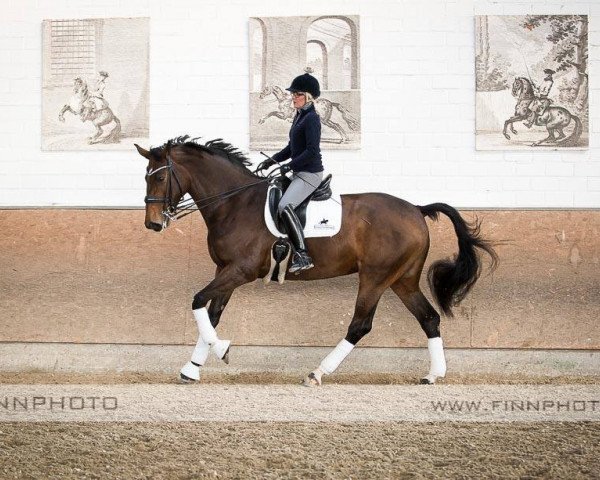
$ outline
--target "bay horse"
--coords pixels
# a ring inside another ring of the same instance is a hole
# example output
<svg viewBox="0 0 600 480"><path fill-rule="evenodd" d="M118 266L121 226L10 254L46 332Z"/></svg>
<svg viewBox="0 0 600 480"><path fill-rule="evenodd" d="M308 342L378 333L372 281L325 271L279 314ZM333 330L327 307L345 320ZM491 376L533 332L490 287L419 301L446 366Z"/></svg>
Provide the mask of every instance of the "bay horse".
<svg viewBox="0 0 600 480"><path fill-rule="evenodd" d="M534 93L532 83L527 79L523 77L518 77L513 81L512 90L512 95L518 98L514 116L506 120L504 124L503 134L507 140L511 138L507 132L509 126L512 133L516 135L517 131L514 128L513 123L526 120L533 110L539 115L536 119L535 124L539 126L545 126L548 133L547 137L535 142L530 146L538 146L544 143L551 143L558 146L565 147L570 147L575 146L582 132L582 124L579 118L569 112L566 108L558 106L546 106L543 101L537 98ZM567 137L562 130L571 123L572 119L575 123L575 127L573 132Z"/></svg>
<svg viewBox="0 0 600 480"><path fill-rule="evenodd" d="M479 223L467 224L453 207L442 203L418 206L385 193L342 194L342 229L332 237L308 238L306 242L316 267L295 275L285 274L288 280L308 281L358 273L359 285L354 314L345 337L304 381L307 386L321 386L323 375L332 373L360 340L371 330L376 309L383 292L390 288L416 318L427 336L430 359L430 371L420 382L432 384L447 371L439 327L440 316L423 294L418 284L429 249L429 233L425 217L437 219L440 212L450 218L457 236L459 250L454 259L437 260L429 269L428 280L433 295L444 314L452 316L452 307L462 301L478 279L482 268L479 251L489 254L494 268L498 259L492 244L481 236ZM199 337L191 359L180 372L183 381L197 381L210 350L228 363L229 341L219 339L215 329L234 290L240 286L266 276L270 270L272 247L277 238L270 233L263 217L269 179L257 175L250 170L251 161L233 146L218 139L202 144L186 136L170 140L161 146L146 150L136 144L139 154L147 159L145 227L157 231L165 229L173 217L190 208L198 208L208 228L207 244L210 257L216 265L215 278L194 296L192 308L199 330ZM192 200L181 201L186 192Z"/></svg>

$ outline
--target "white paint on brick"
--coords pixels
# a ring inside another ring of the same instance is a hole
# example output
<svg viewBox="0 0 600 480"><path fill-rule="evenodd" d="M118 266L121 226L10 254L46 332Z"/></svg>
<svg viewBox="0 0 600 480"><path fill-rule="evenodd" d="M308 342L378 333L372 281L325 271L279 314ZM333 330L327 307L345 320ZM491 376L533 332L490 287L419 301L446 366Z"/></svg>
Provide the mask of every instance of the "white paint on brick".
<svg viewBox="0 0 600 480"><path fill-rule="evenodd" d="M465 208L557 207L582 208L599 207L600 134L600 23L590 17L590 97L591 131L589 152L476 152L474 148L474 14L579 13L600 16L599 2L593 1L538 0L502 2L490 0L447 0L329 1L282 2L277 0L179 0L175 2L152 0L21 1L9 2L0 21L0 190L0 206L143 206L145 163L134 150L118 152L41 152L40 147L41 102L41 23L42 19L131 16L151 16L150 89L151 145L157 145L174 136L188 134L208 139L222 137L244 150L248 149L248 69L247 24L249 16L285 16L359 13L361 23L362 151L324 151L325 166L335 175L334 186L344 193L382 190L420 204L441 201ZM261 161L259 153L251 152L252 161Z"/></svg>

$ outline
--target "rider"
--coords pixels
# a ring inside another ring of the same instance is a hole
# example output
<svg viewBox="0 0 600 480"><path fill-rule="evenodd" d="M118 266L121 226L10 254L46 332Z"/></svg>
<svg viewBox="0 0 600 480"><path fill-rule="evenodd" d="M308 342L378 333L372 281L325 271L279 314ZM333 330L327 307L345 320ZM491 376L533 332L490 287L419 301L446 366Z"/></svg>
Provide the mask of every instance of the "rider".
<svg viewBox="0 0 600 480"><path fill-rule="evenodd" d="M95 111L103 110L105 101L104 100L103 93L106 86L106 80L110 75L105 71L99 71L96 77L96 80L93 89L91 89L89 99L84 104L82 114L82 121L84 121Z"/></svg>
<svg viewBox="0 0 600 480"><path fill-rule="evenodd" d="M553 85L553 75L556 72L550 69L545 69L543 73L547 75L538 89L538 94L535 100L531 102L528 108L531 112L524 125L530 128L535 122L538 116L549 106L551 102L548 98L548 96Z"/></svg>
<svg viewBox="0 0 600 480"><path fill-rule="evenodd" d="M293 171L292 181L282 198L278 207L278 213L286 226L288 234L295 248L290 272L296 272L314 267L312 260L308 254L301 223L298 218L294 209L304 201L319 185L323 178L323 165L321 159L320 148L321 126L320 119L315 109L314 102L320 95L319 81L308 72L293 79L290 87L286 89L292 93L293 106L297 109L289 134L289 143L285 148L260 164L257 169L261 170L291 158L291 162L281 166L281 173L284 174L291 170Z"/></svg>
<svg viewBox="0 0 600 480"><path fill-rule="evenodd" d="M103 99L103 93L106 86L106 80L109 76L106 71L99 71L97 76L96 81L94 88L91 92L92 95Z"/></svg>

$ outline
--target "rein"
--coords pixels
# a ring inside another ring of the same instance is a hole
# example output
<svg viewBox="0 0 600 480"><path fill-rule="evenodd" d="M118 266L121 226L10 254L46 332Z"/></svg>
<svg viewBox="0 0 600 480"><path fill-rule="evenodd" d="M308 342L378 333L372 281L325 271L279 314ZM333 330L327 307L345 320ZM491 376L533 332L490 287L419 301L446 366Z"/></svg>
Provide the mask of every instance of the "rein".
<svg viewBox="0 0 600 480"><path fill-rule="evenodd" d="M178 220L192 213L197 210L199 211L222 200L229 198L243 191L248 188L265 182L271 179L265 178L258 181L235 188L230 190L206 197L197 202L193 199L183 200L184 193L174 205L172 199L172 178L174 178L178 189L181 195L183 191L170 155L167 155L167 164L154 170L151 170L146 173L147 178L162 170L167 170L168 177L167 184L167 192L165 197L160 197L146 196L144 200L146 204L159 203L163 203L163 216L171 220Z"/></svg>

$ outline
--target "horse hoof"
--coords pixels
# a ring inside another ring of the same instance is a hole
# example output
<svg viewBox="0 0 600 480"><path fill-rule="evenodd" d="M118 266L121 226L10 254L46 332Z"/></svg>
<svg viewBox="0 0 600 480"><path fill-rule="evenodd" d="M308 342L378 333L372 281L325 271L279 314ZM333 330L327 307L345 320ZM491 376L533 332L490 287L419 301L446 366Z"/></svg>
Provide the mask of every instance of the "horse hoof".
<svg viewBox="0 0 600 480"><path fill-rule="evenodd" d="M231 342L228 340L217 340L217 342L212 345L212 351L218 358L222 360L227 364L229 363L229 351Z"/></svg>
<svg viewBox="0 0 600 480"><path fill-rule="evenodd" d="M321 386L321 382L320 381L312 371L304 380L302 383L303 386L312 388Z"/></svg>
<svg viewBox="0 0 600 480"><path fill-rule="evenodd" d="M224 355L222 361L223 359L224 363L228 365L230 360L229 361L229 356L230 348L227 348L227 350Z"/></svg>
<svg viewBox="0 0 600 480"><path fill-rule="evenodd" d="M510 140L510 136L509 135L505 133L504 136L507 140Z"/></svg>
<svg viewBox="0 0 600 480"><path fill-rule="evenodd" d="M190 361L185 364L180 371L180 378L183 383L187 383L199 381L200 377L200 367L194 364Z"/></svg>
<svg viewBox="0 0 600 480"><path fill-rule="evenodd" d="M195 380L189 377L182 373L180 373L180 383L186 384L198 382Z"/></svg>
<svg viewBox="0 0 600 480"><path fill-rule="evenodd" d="M425 385L431 385L435 384L437 379L442 377L443 376L438 376L434 374L429 374L420 379L422 380L418 383Z"/></svg>

